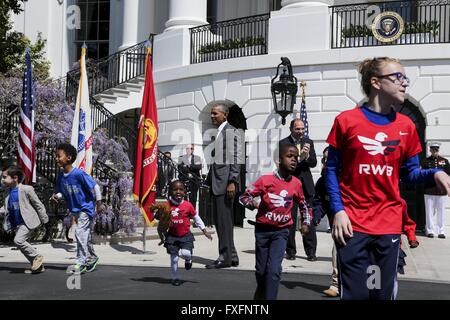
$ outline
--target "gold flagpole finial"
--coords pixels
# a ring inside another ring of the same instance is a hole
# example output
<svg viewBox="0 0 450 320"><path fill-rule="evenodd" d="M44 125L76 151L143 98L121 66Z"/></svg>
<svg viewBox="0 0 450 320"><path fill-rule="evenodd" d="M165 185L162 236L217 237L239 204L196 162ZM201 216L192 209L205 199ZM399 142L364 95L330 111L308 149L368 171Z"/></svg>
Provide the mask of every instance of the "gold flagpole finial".
<svg viewBox="0 0 450 320"><path fill-rule="evenodd" d="M305 97L305 93L306 85L307 87L306 81L302 80L300 83L300 85L302 92L302 96L301 96L303 100Z"/></svg>

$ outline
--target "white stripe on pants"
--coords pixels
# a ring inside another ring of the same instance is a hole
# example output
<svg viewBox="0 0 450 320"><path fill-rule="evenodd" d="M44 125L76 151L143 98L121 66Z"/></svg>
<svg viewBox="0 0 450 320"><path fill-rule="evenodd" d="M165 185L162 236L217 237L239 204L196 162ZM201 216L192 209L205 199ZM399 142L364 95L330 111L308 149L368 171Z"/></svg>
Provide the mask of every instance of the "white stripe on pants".
<svg viewBox="0 0 450 320"><path fill-rule="evenodd" d="M446 196L436 195L430 195L424 194L425 201L426 217L426 233L428 234L432 233L433 235L435 232L434 218L435 212L437 215L437 224L438 234L444 234L444 224L445 204Z"/></svg>
<svg viewBox="0 0 450 320"><path fill-rule="evenodd" d="M32 263L34 259L38 254L37 252L31 245L28 241L31 235L32 231L26 225L22 224L20 224L16 229L16 234L14 238L14 242L15 244L29 261L31 263Z"/></svg>
<svg viewBox="0 0 450 320"><path fill-rule="evenodd" d="M75 236L77 243L77 263L82 265L86 265L90 263L96 256L93 245L92 240L92 234L93 218L92 220L86 212L82 212L78 215L74 215L77 225L75 232Z"/></svg>

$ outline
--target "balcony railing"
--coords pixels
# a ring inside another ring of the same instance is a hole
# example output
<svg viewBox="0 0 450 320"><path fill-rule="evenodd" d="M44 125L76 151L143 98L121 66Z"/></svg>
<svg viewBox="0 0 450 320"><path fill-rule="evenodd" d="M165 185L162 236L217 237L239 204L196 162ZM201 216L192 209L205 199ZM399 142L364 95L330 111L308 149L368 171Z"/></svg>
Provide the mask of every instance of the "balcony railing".
<svg viewBox="0 0 450 320"><path fill-rule="evenodd" d="M268 26L269 14L263 14L254 16L224 21L192 28L190 29L191 39L191 64L248 56L267 54Z"/></svg>
<svg viewBox="0 0 450 320"><path fill-rule="evenodd" d="M107 57L91 62L87 61L86 66L88 79L89 93L92 96L119 85L128 81L145 73L145 68L146 48L145 46L146 40L136 45L113 54ZM79 67L71 70L67 73L66 88L66 97L69 102L74 102L77 92L80 75ZM153 33L149 38L150 43L153 44Z"/></svg>
<svg viewBox="0 0 450 320"><path fill-rule="evenodd" d="M332 6L331 43L331 48L343 48L394 45L448 43L450 42L450 0L426 0L424 1L397 1L372 3L374 2L350 5ZM403 32L399 38L390 42L383 42L374 37L371 28L372 23L377 15L388 11L394 12L402 17L404 24Z"/></svg>

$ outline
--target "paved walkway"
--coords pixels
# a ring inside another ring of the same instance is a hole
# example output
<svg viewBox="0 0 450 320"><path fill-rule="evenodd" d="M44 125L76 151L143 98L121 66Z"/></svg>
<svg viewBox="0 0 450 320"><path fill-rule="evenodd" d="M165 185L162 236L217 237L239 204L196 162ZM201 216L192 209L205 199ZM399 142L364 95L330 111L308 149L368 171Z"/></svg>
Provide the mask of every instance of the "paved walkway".
<svg viewBox="0 0 450 320"><path fill-rule="evenodd" d="M407 255L406 261L405 275L400 275L400 278L450 283L450 239L431 239L419 236L420 247L411 250L408 245L403 247ZM142 253L143 243L138 237L130 238L130 241L114 244L96 239L100 244L95 245L95 249L100 258L100 264L107 265L138 266L169 267L169 257L163 246L158 246L159 240L156 235L156 228L148 228L147 235L146 250L151 252ZM297 233L297 260L283 260L283 272L296 273L329 274L331 270L331 256L332 242L331 235L325 232L317 232L318 246L317 253L318 261L314 262L307 261L303 249L300 233ZM49 243L33 243L40 253L44 255L45 262L63 264L70 264L74 263L76 252L76 244L57 239ZM254 270L254 230L250 228L242 228L236 227L234 230L236 247L240 258L240 266L230 269ZM195 238L194 259L193 268L202 268L217 258L218 244L216 232L212 228L213 240L208 240L198 229L194 229ZM21 253L10 246L2 244L0 248L0 262L25 262L25 259ZM406 238L403 238L403 244L407 243Z"/></svg>

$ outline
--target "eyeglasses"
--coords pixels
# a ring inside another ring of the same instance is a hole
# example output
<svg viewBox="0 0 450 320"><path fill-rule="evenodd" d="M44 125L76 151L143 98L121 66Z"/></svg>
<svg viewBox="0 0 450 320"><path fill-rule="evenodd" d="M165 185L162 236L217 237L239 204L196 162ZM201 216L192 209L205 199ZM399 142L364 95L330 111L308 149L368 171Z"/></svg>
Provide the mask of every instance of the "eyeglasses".
<svg viewBox="0 0 450 320"><path fill-rule="evenodd" d="M385 75L379 75L376 77L382 78L386 77L387 78L394 83L395 83L398 81L400 83L406 82L409 86L410 80L406 75L405 75L400 72L397 72L393 73ZM388 77L393 77L391 76L395 77L395 79L390 78Z"/></svg>

